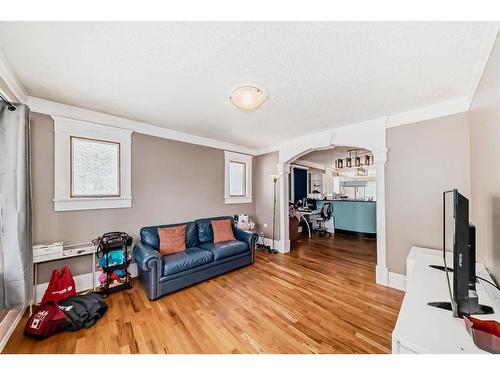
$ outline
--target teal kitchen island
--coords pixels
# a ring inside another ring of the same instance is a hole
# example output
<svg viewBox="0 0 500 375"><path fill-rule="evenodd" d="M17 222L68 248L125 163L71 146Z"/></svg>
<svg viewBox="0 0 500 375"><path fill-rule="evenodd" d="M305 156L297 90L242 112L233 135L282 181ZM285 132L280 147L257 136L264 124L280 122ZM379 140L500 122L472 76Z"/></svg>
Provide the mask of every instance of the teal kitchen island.
<svg viewBox="0 0 500 375"><path fill-rule="evenodd" d="M332 203L332 215L334 218L335 231L355 233L372 237L376 237L376 201L352 200L316 200L316 208L321 209L325 202Z"/></svg>

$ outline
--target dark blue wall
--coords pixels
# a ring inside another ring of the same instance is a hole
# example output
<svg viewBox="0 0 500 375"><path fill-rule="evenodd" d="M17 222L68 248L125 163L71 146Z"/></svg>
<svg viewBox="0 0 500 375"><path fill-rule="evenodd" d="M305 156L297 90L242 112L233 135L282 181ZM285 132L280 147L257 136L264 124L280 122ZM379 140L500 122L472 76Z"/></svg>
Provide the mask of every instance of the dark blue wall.
<svg viewBox="0 0 500 375"><path fill-rule="evenodd" d="M307 170L298 168L294 168L293 171L294 175L294 204L298 201L307 197Z"/></svg>

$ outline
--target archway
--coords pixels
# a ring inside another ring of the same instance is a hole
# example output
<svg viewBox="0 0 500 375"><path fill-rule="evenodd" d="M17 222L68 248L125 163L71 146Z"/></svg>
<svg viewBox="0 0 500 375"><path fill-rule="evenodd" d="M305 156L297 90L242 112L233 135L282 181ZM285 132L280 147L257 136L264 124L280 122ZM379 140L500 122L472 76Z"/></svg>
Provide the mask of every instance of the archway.
<svg viewBox="0 0 500 375"><path fill-rule="evenodd" d="M279 156L278 171L281 176L279 184L280 192L280 206L279 229L280 237L278 249L283 252L290 251L288 220L288 175L290 171L290 163L309 152L342 146L354 146L370 150L373 155L376 168L377 200L376 204L377 214L377 250L376 283L382 285L388 285L388 270L386 264L385 182L385 166L387 159L386 136L386 117L346 127L314 134L298 139L279 148Z"/></svg>

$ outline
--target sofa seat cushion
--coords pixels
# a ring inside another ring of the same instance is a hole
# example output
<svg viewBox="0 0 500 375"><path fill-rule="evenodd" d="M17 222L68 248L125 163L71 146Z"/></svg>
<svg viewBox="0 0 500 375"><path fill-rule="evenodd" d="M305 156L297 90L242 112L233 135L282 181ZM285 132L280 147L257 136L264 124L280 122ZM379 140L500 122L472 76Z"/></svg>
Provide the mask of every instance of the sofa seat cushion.
<svg viewBox="0 0 500 375"><path fill-rule="evenodd" d="M171 275L180 272L188 270L199 266L205 264L210 263L214 261L214 256L212 252L195 247L191 247L186 249L185 251L163 256L163 276Z"/></svg>
<svg viewBox="0 0 500 375"><path fill-rule="evenodd" d="M213 253L215 261L229 257L235 255L249 251L248 245L242 241L234 240L230 241L215 243L203 243L198 246L205 250L207 250Z"/></svg>

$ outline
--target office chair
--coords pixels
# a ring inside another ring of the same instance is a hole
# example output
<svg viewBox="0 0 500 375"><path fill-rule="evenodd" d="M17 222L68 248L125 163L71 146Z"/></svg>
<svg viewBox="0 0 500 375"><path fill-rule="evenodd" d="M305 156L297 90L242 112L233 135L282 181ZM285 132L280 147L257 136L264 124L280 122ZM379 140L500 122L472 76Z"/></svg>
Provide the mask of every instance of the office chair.
<svg viewBox="0 0 500 375"><path fill-rule="evenodd" d="M316 201L315 199L307 198L307 204L308 208L310 208L312 210L316 210Z"/></svg>
<svg viewBox="0 0 500 375"><path fill-rule="evenodd" d="M330 203L325 203L323 206L319 215L312 216L310 219L312 221L316 221L318 227L314 229L313 228L313 232L317 232L321 235L319 236L326 235L326 228L325 226L327 221L331 218L332 214L332 204ZM331 234L329 231L329 235L331 238Z"/></svg>

